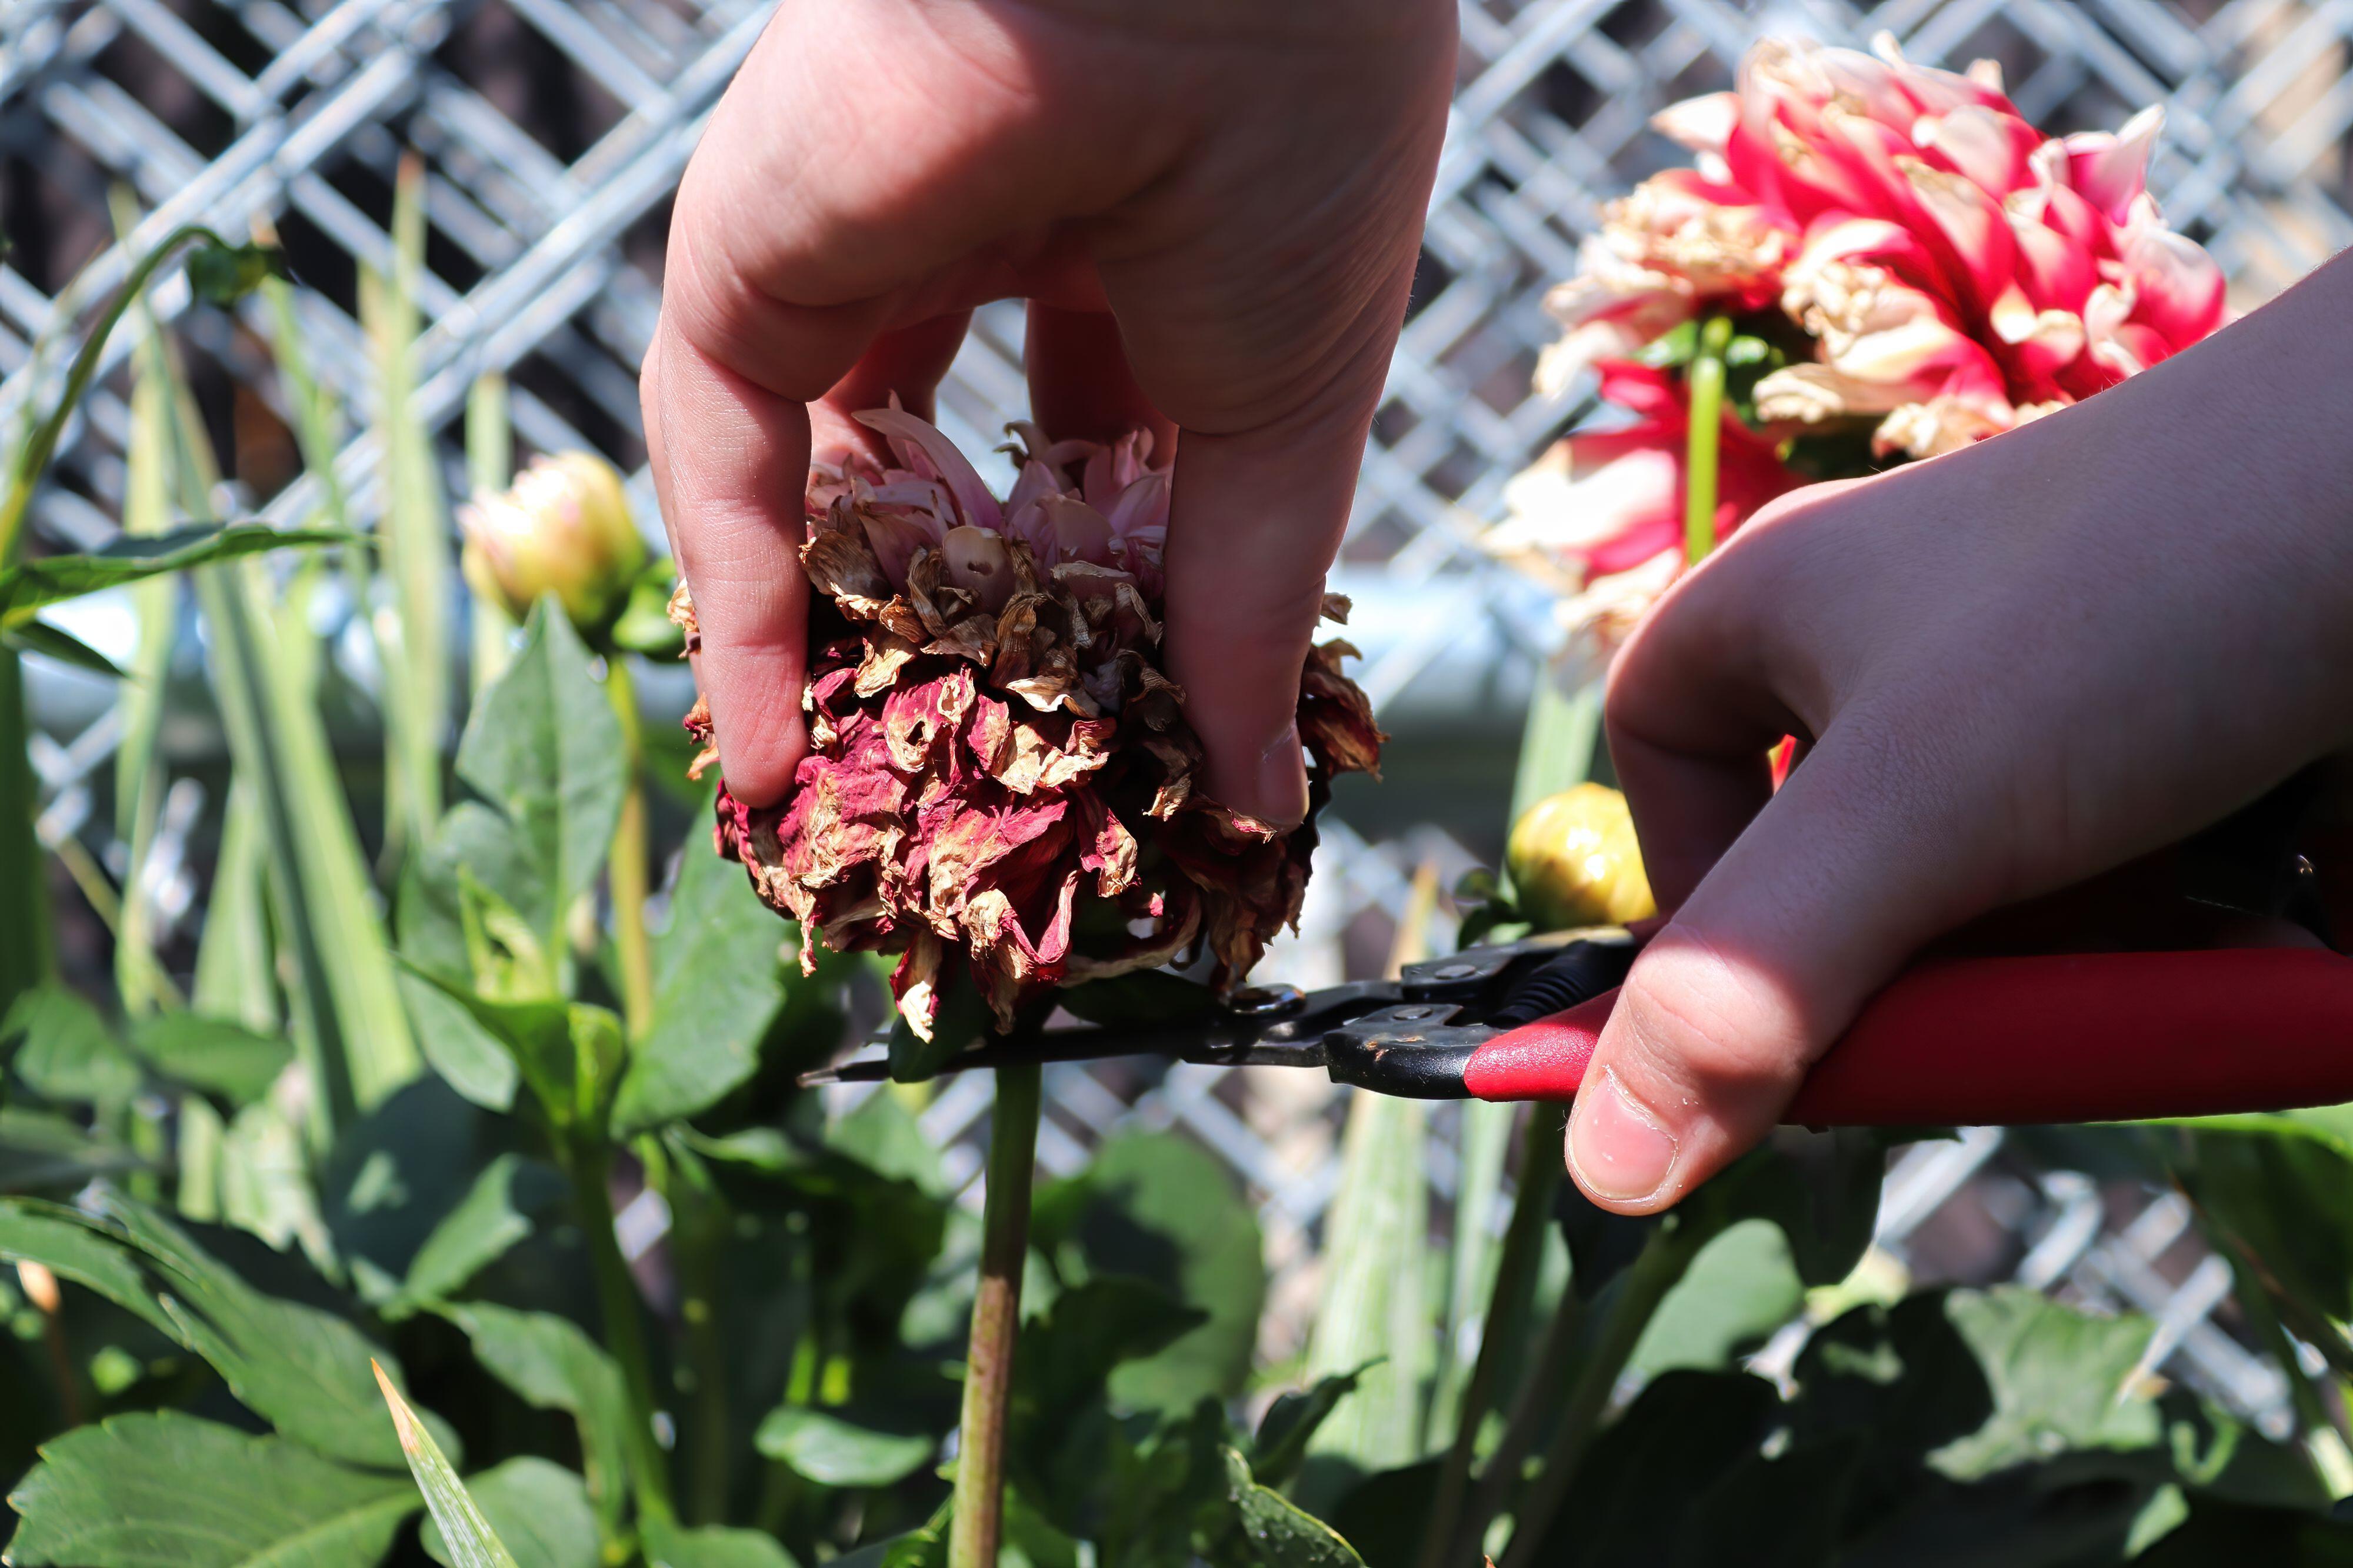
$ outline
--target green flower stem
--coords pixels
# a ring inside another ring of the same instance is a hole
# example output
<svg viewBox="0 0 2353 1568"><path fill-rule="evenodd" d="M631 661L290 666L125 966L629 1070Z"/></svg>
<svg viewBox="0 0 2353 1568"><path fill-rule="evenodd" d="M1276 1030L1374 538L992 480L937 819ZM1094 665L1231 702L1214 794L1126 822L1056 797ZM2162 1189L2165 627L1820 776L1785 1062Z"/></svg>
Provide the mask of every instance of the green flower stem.
<svg viewBox="0 0 2353 1568"><path fill-rule="evenodd" d="M668 1456L657 1438L653 1419L658 1406L637 1288L618 1246L610 1195L610 1148L590 1133L569 1142L565 1163L598 1295L605 1347L621 1368L629 1405L628 1438L636 1500L641 1520L668 1523L673 1521Z"/></svg>
<svg viewBox="0 0 2353 1568"><path fill-rule="evenodd" d="M1730 318L1715 317L1701 331L1697 348L1686 372L1690 405L1686 460L1685 549L1687 563L1696 564L1715 548L1722 416L1725 380L1725 356L1733 332Z"/></svg>
<svg viewBox="0 0 2353 1568"><path fill-rule="evenodd" d="M1512 1540L1502 1568L1531 1568L1598 1431L1618 1382L1644 1331L1665 1296L1683 1277L1705 1238L1702 1227L1672 1216L1656 1230L1618 1281L1618 1290L1600 1324L1599 1333L1578 1372L1537 1475L1515 1513Z"/></svg>
<svg viewBox="0 0 2353 1568"><path fill-rule="evenodd" d="M628 655L617 651L607 655L607 689L622 731L627 784L610 854L608 873L624 1015L631 1039L641 1039L653 1021L654 1003L651 952L644 911L649 896L649 820L644 782L644 753L642 722Z"/></svg>
<svg viewBox="0 0 2353 1568"><path fill-rule="evenodd" d="M972 1321L962 1410L948 1568L996 1568L1001 1532L1005 1444L1027 1244L1034 1158L1040 1105L1040 1068L1034 1063L998 1068L985 1194L980 1274Z"/></svg>
<svg viewBox="0 0 2353 1568"><path fill-rule="evenodd" d="M1516 1177L1518 1185L1482 1330L1480 1348L1461 1405L1455 1436L1443 1465L1419 1559L1421 1568L1441 1568L1456 1560L1451 1552L1481 1430L1493 1404L1504 1359L1520 1344L1533 1304L1554 1195L1564 1174L1558 1119L1541 1105L1530 1107L1524 1128Z"/></svg>

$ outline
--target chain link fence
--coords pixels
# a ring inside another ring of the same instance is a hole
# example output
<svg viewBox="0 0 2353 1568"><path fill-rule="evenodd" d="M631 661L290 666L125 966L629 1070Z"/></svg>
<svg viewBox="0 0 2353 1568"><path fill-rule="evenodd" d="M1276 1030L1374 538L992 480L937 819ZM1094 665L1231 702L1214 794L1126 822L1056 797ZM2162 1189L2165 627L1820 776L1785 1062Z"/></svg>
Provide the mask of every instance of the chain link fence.
<svg viewBox="0 0 2353 1568"><path fill-rule="evenodd" d="M1359 603L1365 682L1396 732L1402 793L1344 797L1299 933L1270 959L1269 973L1311 986L1377 967L1390 952L1451 942L1451 914L1412 897L1417 872L1444 884L1497 847L1515 721L1554 633L1543 596L1482 558L1472 542L1510 476L1552 439L1571 404L1530 393L1535 353L1553 334L1540 304L1606 200L1678 156L1645 123L1666 102L1723 86L1751 40L1771 31L1859 44L1883 29L1914 58L1953 67L1993 58L2025 112L2051 132L2112 126L2151 101L2168 114L2151 182L2172 222L2220 257L2242 303L2260 300L2353 239L2353 5L2338 0L2157 4L2149 0L1464 0L1460 79L1412 307L1365 464L1340 574ZM638 429L635 372L656 320L665 205L710 111L767 15L750 0L4 0L0 7L0 416L35 391L34 341L124 275L127 256L192 219L232 234L269 218L290 248L314 372L364 433L374 378L354 307L358 269L391 267L390 183L405 149L423 154L429 232L417 398L460 487L457 426L470 383L488 371L510 375L515 435L533 449L597 447L630 470L639 517L655 517ZM2275 1426L2286 1420L2284 1377L2231 1334L2228 1269L2198 1245L2180 1199L2044 1168L1994 1130L1911 1147L1891 1163L1878 1234L1883 1258L1919 1280L2005 1279L2157 1318L2150 1363ZM1050 1070L1042 1161L1060 1172L1120 1126L1179 1126L1229 1163L1261 1203L1277 1276L1268 1351L1296 1349L1314 1306L1315 1241L1335 1179L1339 1092L1311 1074L1061 1066ZM260 326L196 311L184 322L237 479L226 501L290 525L319 501L290 460ZM116 731L106 692L44 668L35 673L43 838L86 879L121 868L100 797ZM104 542L120 510L127 413L119 380L93 396L34 516L41 538L77 548ZM198 723L166 737L178 777L146 873L166 921L195 919L218 793L217 739ZM1017 308L984 310L942 395L942 421L967 448L986 447L1023 401ZM981 1077L948 1080L923 1121L970 1180L989 1088ZM360 433L336 462L360 519L380 505L379 451ZM1436 1192L1451 1195L1453 1122L1438 1116L1428 1163ZM117 186L147 216L119 243L107 213ZM75 629L104 649L109 605L100 600ZM154 302L168 321L188 303L175 281ZM88 295L60 300L62 282L90 263Z"/></svg>

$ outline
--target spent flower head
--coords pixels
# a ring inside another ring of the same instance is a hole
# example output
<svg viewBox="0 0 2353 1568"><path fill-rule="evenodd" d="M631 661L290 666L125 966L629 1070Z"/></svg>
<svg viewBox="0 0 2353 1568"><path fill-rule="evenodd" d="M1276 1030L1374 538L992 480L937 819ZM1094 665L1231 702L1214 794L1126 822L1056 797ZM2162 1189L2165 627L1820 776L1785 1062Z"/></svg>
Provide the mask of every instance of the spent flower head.
<svg viewBox="0 0 2353 1568"><path fill-rule="evenodd" d="M1183 692L1162 672L1160 601L1170 479L1142 430L1110 444L1052 440L1032 425L1013 426L1018 480L1000 500L946 436L894 405L858 416L881 444L814 466L801 557L816 596L804 706L811 745L782 805L753 809L720 789L717 845L746 866L764 900L801 922L804 966L814 965L814 944L902 953L892 985L909 1025L928 1039L944 987L967 970L1002 1032L1055 986L1152 967L1206 949L1220 984L1240 979L1302 905L1319 809L1335 773L1376 770L1381 736L1363 693L1339 669L1349 647L1335 640L1313 650L1303 678L1297 726L1312 763L1310 819L1289 832L1218 805L1197 788L1202 748L1183 718ZM692 601L681 591L672 609L695 646ZM699 702L688 723L709 747L709 710ZM1343 618L1346 602L1328 596L1326 616Z"/></svg>

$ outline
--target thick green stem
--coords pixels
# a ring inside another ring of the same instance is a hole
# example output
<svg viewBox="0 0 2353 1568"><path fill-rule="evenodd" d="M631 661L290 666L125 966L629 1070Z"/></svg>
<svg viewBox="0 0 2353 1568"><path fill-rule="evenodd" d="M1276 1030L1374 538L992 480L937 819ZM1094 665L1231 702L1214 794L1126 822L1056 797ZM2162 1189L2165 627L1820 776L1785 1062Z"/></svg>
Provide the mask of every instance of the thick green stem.
<svg viewBox="0 0 2353 1568"><path fill-rule="evenodd" d="M615 939L625 1017L631 1040L640 1039L653 1021L654 1001L651 949L644 919L649 893L649 831L645 791L642 723L628 656L615 651L607 657L607 689L622 731L627 784L609 858L608 881L614 913Z"/></svg>
<svg viewBox="0 0 2353 1568"><path fill-rule="evenodd" d="M996 1568L1001 1534L1004 1452L1029 1227L1032 1173L1040 1104L1040 1073L1037 1064L998 1068L985 1194L980 1274L972 1321L959 1436L948 1568Z"/></svg>
<svg viewBox="0 0 2353 1568"><path fill-rule="evenodd" d="M1449 1562L1481 1430L1493 1403L1504 1359L1521 1343L1537 1285L1553 1198L1566 1168L1559 1150L1560 1119L1540 1105L1531 1106L1523 1130L1514 1206L1508 1225L1472 1374L1461 1399L1458 1428L1442 1468L1419 1559L1421 1568L1443 1568Z"/></svg>
<svg viewBox="0 0 2353 1568"><path fill-rule="evenodd" d="M1537 1475L1515 1514L1511 1543L1503 1568L1531 1568L1598 1431L1618 1382L1651 1320L1666 1295L1683 1277L1704 1239L1700 1227L1672 1218L1656 1230L1618 1282L1619 1288L1575 1381Z"/></svg>
<svg viewBox="0 0 2353 1568"><path fill-rule="evenodd" d="M1696 564L1715 548L1719 466L1725 374L1725 356L1733 332L1730 318L1715 317L1706 322L1701 331L1697 350L1686 371L1690 405L1686 458L1685 548L1687 563Z"/></svg>
<svg viewBox="0 0 2353 1568"><path fill-rule="evenodd" d="M569 1151L566 1166L599 1300L605 1347L621 1368L630 1407L628 1436L637 1504L641 1519L668 1523L673 1521L668 1457L657 1436L653 1419L658 1406L637 1288L618 1246L610 1195L610 1151L597 1138L583 1138Z"/></svg>

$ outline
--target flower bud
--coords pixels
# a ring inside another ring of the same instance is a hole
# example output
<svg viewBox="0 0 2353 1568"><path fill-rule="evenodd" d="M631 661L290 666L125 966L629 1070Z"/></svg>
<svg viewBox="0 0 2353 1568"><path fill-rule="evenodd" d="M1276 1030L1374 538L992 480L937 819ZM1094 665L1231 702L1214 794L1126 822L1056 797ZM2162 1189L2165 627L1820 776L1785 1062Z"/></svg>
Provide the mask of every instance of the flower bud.
<svg viewBox="0 0 2353 1568"><path fill-rule="evenodd" d="M1522 912L1540 929L1559 930L1599 924L1625 924L1656 913L1630 812L1621 793L1589 782L1548 797L1529 809L1513 827L1505 858Z"/></svg>
<svg viewBox="0 0 2353 1568"><path fill-rule="evenodd" d="M462 570L476 593L522 620L543 595L553 592L574 624L585 634L602 631L618 612L649 558L645 542L631 521L619 474L605 459L588 451L572 451L534 459L506 493L480 495L457 513L466 539Z"/></svg>

